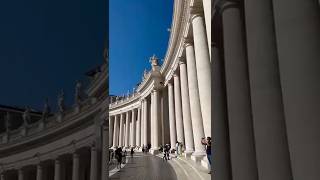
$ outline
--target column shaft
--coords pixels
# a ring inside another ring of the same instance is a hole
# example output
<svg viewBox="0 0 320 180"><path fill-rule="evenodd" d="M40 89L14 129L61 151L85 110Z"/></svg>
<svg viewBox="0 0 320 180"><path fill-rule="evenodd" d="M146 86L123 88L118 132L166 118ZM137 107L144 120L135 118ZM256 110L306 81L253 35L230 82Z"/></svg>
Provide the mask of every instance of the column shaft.
<svg viewBox="0 0 320 180"><path fill-rule="evenodd" d="M96 147L92 146L94 147L91 147L91 152L90 167L90 180L98 180L97 167L98 167L97 164L98 166L97 155L97 151Z"/></svg>
<svg viewBox="0 0 320 180"><path fill-rule="evenodd" d="M136 137L136 145L139 147L141 147L141 125L142 127L141 122L141 110L140 106L137 110L137 112L138 114L136 128L137 126Z"/></svg>
<svg viewBox="0 0 320 180"><path fill-rule="evenodd" d="M129 110L126 114L126 135L125 139L126 137L125 142L125 147L128 148L129 146L130 133L129 135L130 131L130 112Z"/></svg>
<svg viewBox="0 0 320 180"><path fill-rule="evenodd" d="M136 111L134 108L132 111L132 134L131 132L132 136L132 145L131 143L132 147L135 147L136 145Z"/></svg>
<svg viewBox="0 0 320 180"><path fill-rule="evenodd" d="M80 164L79 159L79 154L75 153L73 155L73 163L72 176L72 180L79 180L79 167L80 166L79 162Z"/></svg>
<svg viewBox="0 0 320 180"><path fill-rule="evenodd" d="M59 159L57 159L55 160L54 173L54 180L60 180L61 178L61 164Z"/></svg>
<svg viewBox="0 0 320 180"><path fill-rule="evenodd" d="M198 84L202 114L204 126L205 136L211 137L211 97L211 82L211 67L207 40L203 17L199 14L195 14L197 15L193 15L192 20L193 33L196 62L197 74Z"/></svg>
<svg viewBox="0 0 320 180"><path fill-rule="evenodd" d="M202 117L201 110L200 100L198 86L197 74L195 57L194 52L194 48L192 44L188 42L185 46L186 50L186 55L187 67L189 91L190 105L192 124L194 139L195 150L194 155L205 155L205 148L202 144L200 139L205 137Z"/></svg>
<svg viewBox="0 0 320 180"><path fill-rule="evenodd" d="M182 111L180 87L180 82L179 77L176 73L174 76L174 89L175 107L175 115L176 123L177 141L184 143L184 133L183 126Z"/></svg>
<svg viewBox="0 0 320 180"><path fill-rule="evenodd" d="M159 111L159 94L158 90L153 90L153 97L152 101L153 109L153 120L152 124L153 124L152 130L153 138L153 148L154 150L158 150L159 148L159 119L160 121L159 114L160 114Z"/></svg>
<svg viewBox="0 0 320 180"><path fill-rule="evenodd" d="M175 149L175 145L177 140L176 133L176 128L175 115L174 98L174 91L173 86L171 82L168 83L168 88L169 104L168 103L169 109L169 119L170 133L170 137L171 149Z"/></svg>
<svg viewBox="0 0 320 180"><path fill-rule="evenodd" d="M143 140L145 146L148 144L147 139L148 133L147 135L148 130L147 132L148 122L148 110L147 103L147 99L145 99L144 102L144 130L143 134L144 138L144 142Z"/></svg>
<svg viewBox="0 0 320 180"><path fill-rule="evenodd" d="M245 48L243 26L241 16L242 14L238 6L232 4L227 2L222 15L223 23L224 50L225 60L225 65L227 97L228 104L229 134L231 150L232 174L235 179L258 180L258 175L256 163L254 141L251 112L250 91L247 62L245 52Z"/></svg>
<svg viewBox="0 0 320 180"><path fill-rule="evenodd" d="M289 180L293 179L291 174L290 161L286 131L281 90L277 52L276 48L277 46L275 36L272 4L272 0L264 1L245 0L247 40L248 61L250 78L251 96L253 122L254 128L256 153L259 176L259 180L267 180L271 179L276 180Z"/></svg>
<svg viewBox="0 0 320 180"><path fill-rule="evenodd" d="M119 145L119 120L118 115L115 115L114 118L114 129L113 133L114 131L113 135L114 133L113 138L113 147L118 147Z"/></svg>
<svg viewBox="0 0 320 180"><path fill-rule="evenodd" d="M194 143L192 127L191 116L190 107L189 94L188 89L189 89L188 85L187 74L187 66L183 59L179 63L180 72L181 92L181 97L183 117L183 121L185 138L185 146L186 150L185 153L190 153L194 151Z"/></svg>
<svg viewBox="0 0 320 180"><path fill-rule="evenodd" d="M282 92L288 140L292 170L293 179L302 179L307 180L318 179L320 176L320 146L319 141L320 133L319 129L320 123L319 119L320 115L319 106L320 108L320 85L319 81L320 73L319 69L320 65L320 14L319 5L316 0L303 1L299 0L282 0L280 1L272 0L274 15L278 57L279 57L279 66Z"/></svg>
<svg viewBox="0 0 320 180"><path fill-rule="evenodd" d="M22 169L18 169L18 180L24 180L24 173Z"/></svg>
<svg viewBox="0 0 320 180"><path fill-rule="evenodd" d="M109 118L109 146L110 148L113 144L113 142L112 142L114 138L113 137L114 131L113 133L114 124L113 126L114 122L114 118L115 117L111 116Z"/></svg>
<svg viewBox="0 0 320 180"><path fill-rule="evenodd" d="M124 115L122 112L120 115L120 126L119 141L119 147L122 147L124 145L123 141L124 137L123 139L124 135Z"/></svg>
<svg viewBox="0 0 320 180"><path fill-rule="evenodd" d="M43 172L42 167L39 163L37 166L37 173L36 180L42 180L43 176Z"/></svg>

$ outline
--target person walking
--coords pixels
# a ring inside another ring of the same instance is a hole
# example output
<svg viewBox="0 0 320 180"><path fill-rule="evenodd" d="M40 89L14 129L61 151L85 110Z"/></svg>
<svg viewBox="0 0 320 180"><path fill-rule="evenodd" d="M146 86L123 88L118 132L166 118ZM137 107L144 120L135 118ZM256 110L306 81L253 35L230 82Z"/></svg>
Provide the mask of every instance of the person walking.
<svg viewBox="0 0 320 180"><path fill-rule="evenodd" d="M212 159L211 152L211 137L207 137L207 139L203 138L202 137L201 143L206 146L206 151L207 157L210 165L211 167L211 157ZM211 169L209 173L210 175L211 173Z"/></svg>
<svg viewBox="0 0 320 180"><path fill-rule="evenodd" d="M179 142L177 140L176 145L176 154L178 157L179 153Z"/></svg>
<svg viewBox="0 0 320 180"><path fill-rule="evenodd" d="M132 158L133 158L134 150L135 149L131 148L131 153L130 151L131 157Z"/></svg>

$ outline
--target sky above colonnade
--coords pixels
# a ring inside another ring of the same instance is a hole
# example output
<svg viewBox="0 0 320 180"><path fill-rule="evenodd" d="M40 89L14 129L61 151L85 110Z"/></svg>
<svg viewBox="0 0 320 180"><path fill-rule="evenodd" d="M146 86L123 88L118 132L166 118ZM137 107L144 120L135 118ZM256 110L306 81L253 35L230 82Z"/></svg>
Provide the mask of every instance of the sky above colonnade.
<svg viewBox="0 0 320 180"><path fill-rule="evenodd" d="M115 95L119 95L126 94L128 90L132 92L133 88L140 82L145 68L150 69L149 57L150 57L154 54L161 59L164 58L167 48L170 33L167 29L171 27L173 8L173 0L110 0L109 31L109 54L110 58L109 67L109 77L110 94Z"/></svg>
<svg viewBox="0 0 320 180"><path fill-rule="evenodd" d="M49 102L52 107L56 107L57 102L56 98L61 89L65 89L67 103L69 104L73 101L74 85L76 80L85 80L85 72L95 67L103 62L103 47L106 35L107 19L107 5L105 0L95 0L93 1L83 0L8 0L0 2L0 104L14 106L23 107L27 105L37 109L42 109L45 98L49 97Z"/></svg>

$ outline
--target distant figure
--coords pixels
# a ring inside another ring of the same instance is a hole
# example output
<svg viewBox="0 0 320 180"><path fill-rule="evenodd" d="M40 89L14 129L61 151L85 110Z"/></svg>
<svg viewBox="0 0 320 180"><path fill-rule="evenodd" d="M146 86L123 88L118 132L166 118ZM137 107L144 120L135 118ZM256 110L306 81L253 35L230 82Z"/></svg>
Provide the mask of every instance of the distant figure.
<svg viewBox="0 0 320 180"><path fill-rule="evenodd" d="M176 154L178 157L179 153L179 142L177 140L175 147L176 145Z"/></svg>
<svg viewBox="0 0 320 180"><path fill-rule="evenodd" d="M210 165L211 167L211 156L212 158L211 153L211 137L207 137L207 139L203 138L202 137L201 143L206 146L206 151L207 157ZM209 175L211 172L210 170Z"/></svg>
<svg viewBox="0 0 320 180"><path fill-rule="evenodd" d="M115 154L116 158L118 162L117 164L117 168L120 168L121 170L122 158L122 150L120 147L116 149Z"/></svg>
<svg viewBox="0 0 320 180"><path fill-rule="evenodd" d="M131 148L131 153L130 151L131 157L132 158L133 158L134 150L135 149Z"/></svg>

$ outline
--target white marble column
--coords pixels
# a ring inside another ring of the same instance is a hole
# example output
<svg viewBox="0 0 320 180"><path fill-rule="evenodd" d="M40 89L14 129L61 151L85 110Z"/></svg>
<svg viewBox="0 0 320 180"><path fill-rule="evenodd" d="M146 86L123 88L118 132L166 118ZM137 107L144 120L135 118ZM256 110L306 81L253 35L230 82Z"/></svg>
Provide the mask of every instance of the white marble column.
<svg viewBox="0 0 320 180"><path fill-rule="evenodd" d="M175 115L176 123L177 141L184 143L184 135L182 111L181 97L180 84L180 80L178 75L177 72L174 75L174 89L175 107Z"/></svg>
<svg viewBox="0 0 320 180"><path fill-rule="evenodd" d="M91 150L90 168L90 180L98 180L97 168L99 167L97 167L98 163L97 154L97 150L95 146L96 145L92 145Z"/></svg>
<svg viewBox="0 0 320 180"><path fill-rule="evenodd" d="M129 135L130 131L130 111L127 111L126 114L126 128L125 132L126 130L125 135L126 133L125 140L125 147L128 148L129 148L129 144L130 134Z"/></svg>
<svg viewBox="0 0 320 180"><path fill-rule="evenodd" d="M114 138L113 137L114 131L113 133L114 124L113 126L115 118L114 116L110 116L109 119L109 146L110 148L113 144L113 142L112 142Z"/></svg>
<svg viewBox="0 0 320 180"><path fill-rule="evenodd" d="M206 137L211 136L211 66L208 47L205 27L204 25L204 21L203 17L199 14L195 14L191 18L193 30L194 45L196 61L197 74L198 84L202 114L204 126L205 135Z"/></svg>
<svg viewBox="0 0 320 180"><path fill-rule="evenodd" d="M119 145L119 119L118 117L120 116L116 115L114 117L114 124L113 139L113 147L118 147Z"/></svg>
<svg viewBox="0 0 320 180"><path fill-rule="evenodd" d="M205 152L205 148L201 143L201 138L205 137L204 130L203 121L201 111L200 99L199 94L198 85L197 74L195 57L193 45L190 43L185 43L187 67L188 79L190 104L191 113L192 125L194 138L195 152L192 154L195 156L202 156L206 154Z"/></svg>
<svg viewBox="0 0 320 180"><path fill-rule="evenodd" d="M203 4L204 13L205 19L205 24L207 39L207 43L208 43L210 58L211 56L211 6L212 8L211 4L211 0L202 0ZM211 57L210 60L211 62Z"/></svg>
<svg viewBox="0 0 320 180"><path fill-rule="evenodd" d="M109 168L109 162L108 164L109 158L109 148L107 146L108 142L106 142L107 140L106 136L108 132L108 130L107 125L105 120L104 123L102 125L102 147L101 162L97 161L98 165L100 162L101 164L102 171L100 171L101 175L101 180L105 180L109 179L109 173L105 173L108 171L103 171Z"/></svg>
<svg viewBox="0 0 320 180"><path fill-rule="evenodd" d="M141 108L139 108L141 107L137 108L137 113L138 113L137 117L137 121L136 128L137 126L136 137L136 145L139 147L141 147Z"/></svg>
<svg viewBox="0 0 320 180"><path fill-rule="evenodd" d="M131 138L132 140L132 147L135 147L136 145L136 109L133 109L132 112L132 134L131 132L132 136Z"/></svg>
<svg viewBox="0 0 320 180"><path fill-rule="evenodd" d="M151 138L151 147L153 150L154 144L154 115L155 117L154 112L154 93L152 90L151 95L151 102L150 107L151 105L150 111L151 111L150 115L151 113L150 119L151 117L150 121L151 133L150 132Z"/></svg>
<svg viewBox="0 0 320 180"><path fill-rule="evenodd" d="M177 140L176 131L175 113L174 100L174 91L173 86L171 82L168 83L168 88L169 104L168 103L169 109L169 121L170 133L170 137L171 149L175 149L175 145Z"/></svg>
<svg viewBox="0 0 320 180"><path fill-rule="evenodd" d="M148 113L147 104L147 100L146 98L143 102L144 106L144 123L143 127L144 125L144 130L143 134L144 138L143 136L144 139L143 142L145 146L148 144L147 139L148 133L147 135L148 120Z"/></svg>
<svg viewBox="0 0 320 180"><path fill-rule="evenodd" d="M184 59L180 59L179 65L180 71L181 93L181 97L183 117L183 121L185 138L185 152L186 154L194 152L194 140L193 135L191 118L190 105L188 87L187 70L187 66Z"/></svg>
<svg viewBox="0 0 320 180"><path fill-rule="evenodd" d="M61 163L59 159L55 159L55 160L54 164L55 162L54 170L54 180L60 180L61 178Z"/></svg>
<svg viewBox="0 0 320 180"><path fill-rule="evenodd" d="M43 171L42 166L43 165L39 164L37 166L37 173L36 180L42 180L43 176Z"/></svg>
<svg viewBox="0 0 320 180"><path fill-rule="evenodd" d="M124 137L123 139L124 135L124 115L122 112L120 115L120 126L119 141L119 147L122 147L124 145L123 141Z"/></svg>
<svg viewBox="0 0 320 180"><path fill-rule="evenodd" d="M24 180L24 173L22 169L20 169L22 168L18 169L18 180Z"/></svg>
<svg viewBox="0 0 320 180"><path fill-rule="evenodd" d="M79 154L77 153L73 153L73 161L72 176L72 180L79 180L79 166L80 168Z"/></svg>
<svg viewBox="0 0 320 180"><path fill-rule="evenodd" d="M157 90L153 90L153 98L151 104L152 102L153 108L153 120L152 124L153 124L152 128L153 140L153 147L152 147L154 154L159 148L159 122L160 118L159 117L160 113L159 99L159 91Z"/></svg>
<svg viewBox="0 0 320 180"><path fill-rule="evenodd" d="M145 124L144 119L144 110L145 112L144 105L144 100L142 100L141 103L141 147L145 146L144 145L144 128Z"/></svg>

